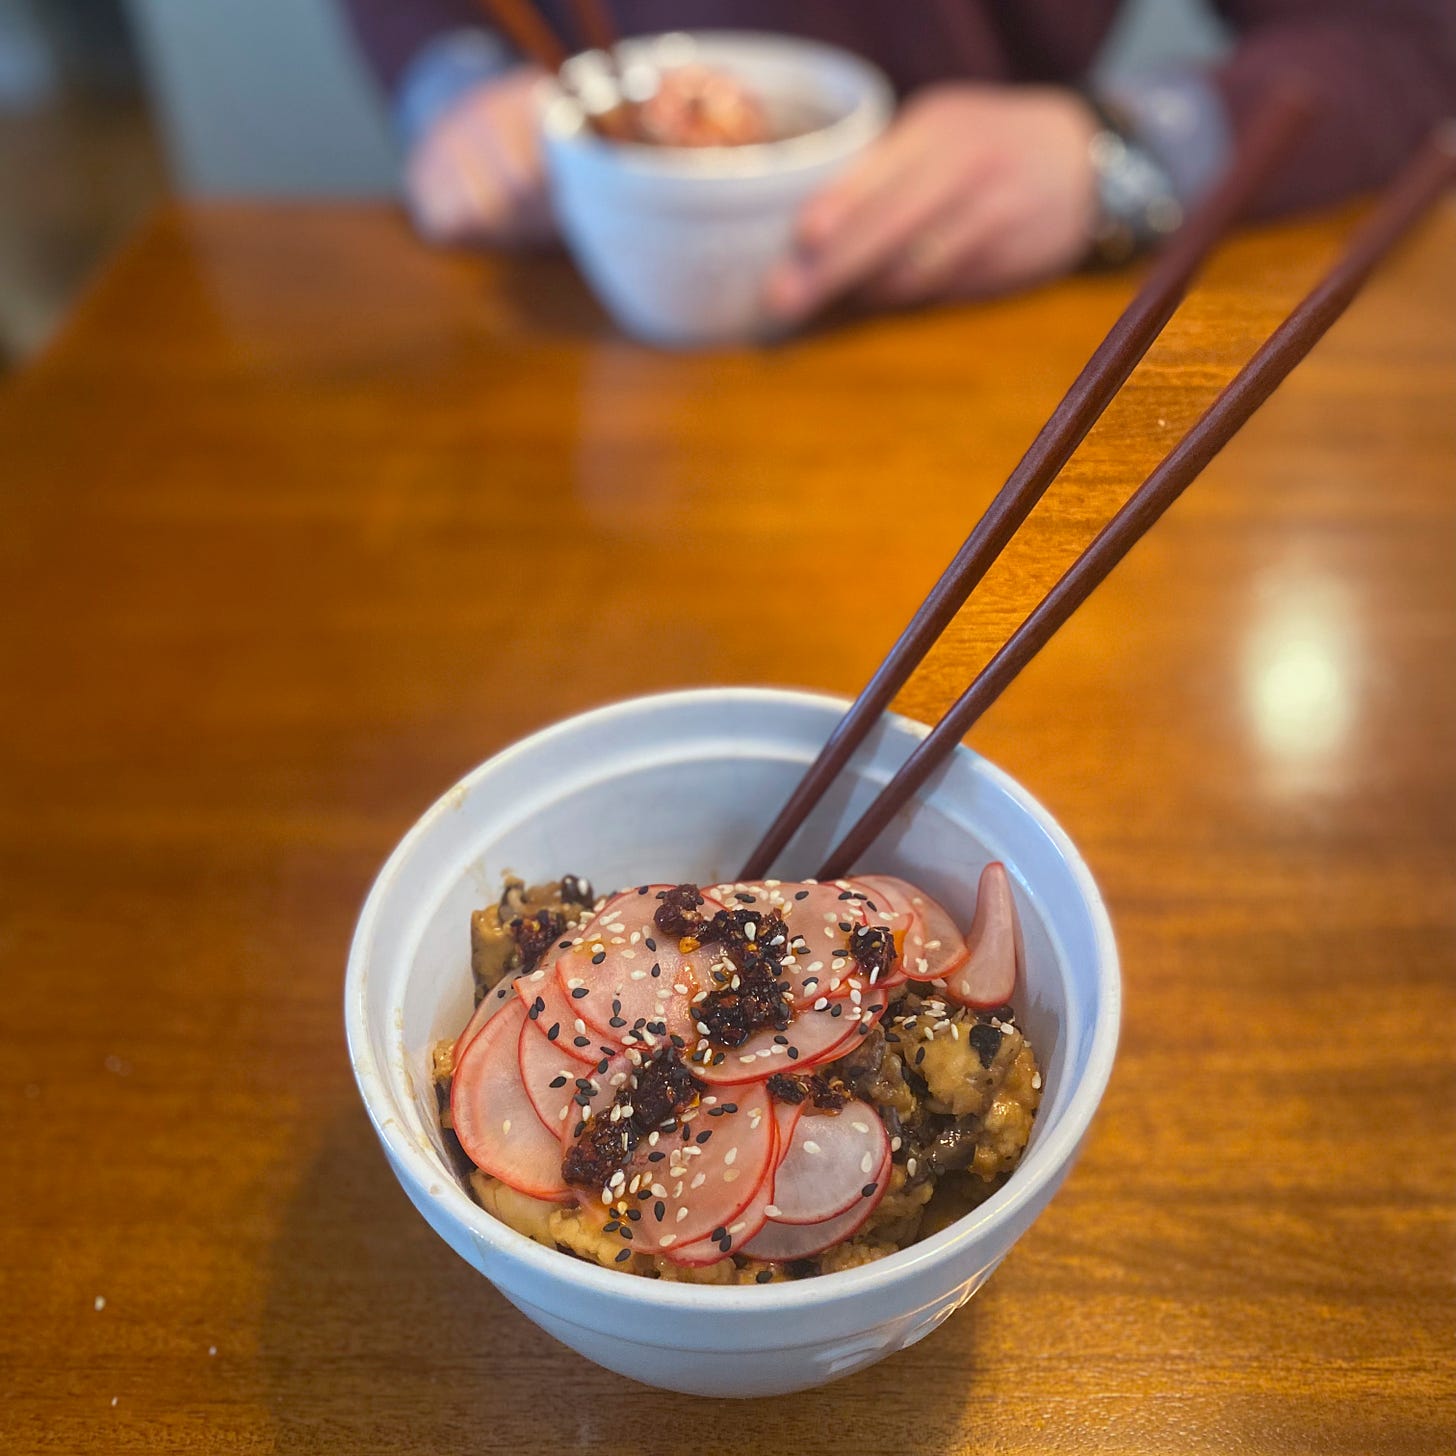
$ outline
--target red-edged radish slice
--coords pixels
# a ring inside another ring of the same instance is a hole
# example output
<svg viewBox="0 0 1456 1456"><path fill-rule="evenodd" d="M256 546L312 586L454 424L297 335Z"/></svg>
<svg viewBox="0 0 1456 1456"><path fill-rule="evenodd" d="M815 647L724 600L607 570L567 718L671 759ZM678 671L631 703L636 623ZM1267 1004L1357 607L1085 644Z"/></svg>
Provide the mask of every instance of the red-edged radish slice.
<svg viewBox="0 0 1456 1456"><path fill-rule="evenodd" d="M684 1246L673 1245L661 1252L676 1263L693 1266L703 1266L719 1262L756 1235L767 1221L767 1210L772 1204L775 1170L783 1148L787 1146L802 1110L802 1105L774 1102L773 1107L775 1126L775 1148L754 1198L725 1229L730 1244L726 1254L721 1243L709 1237Z"/></svg>
<svg viewBox="0 0 1456 1456"><path fill-rule="evenodd" d="M522 1083L518 1060L519 1036L526 1019L526 1008L517 998L489 1020L467 1048L451 1082L451 1124L465 1152L479 1168L529 1196L563 1202L573 1196L561 1177L560 1142L545 1130Z"/></svg>
<svg viewBox="0 0 1456 1456"><path fill-rule="evenodd" d="M593 1067L580 1069L567 1117L558 1123L562 1157L576 1140L585 1124L595 1112L610 1107L618 1091L637 1070L632 1058L635 1054L618 1053L599 1062ZM583 1198L591 1198L591 1190L582 1190Z"/></svg>
<svg viewBox="0 0 1456 1456"><path fill-rule="evenodd" d="M993 861L984 868L978 886L978 898L974 919L965 939L967 958L947 979L947 991L955 1000L971 1007L988 1008L1003 1005L1012 997L1018 972L1024 972L1024 949L1009 877L1002 863Z"/></svg>
<svg viewBox="0 0 1456 1456"><path fill-rule="evenodd" d="M773 1200L768 1216L781 1224L816 1224L843 1213L863 1197L862 1191L890 1155L889 1141L882 1119L874 1109L861 1100L848 1102L837 1114L805 1115L798 1121L774 1177Z"/></svg>
<svg viewBox="0 0 1456 1456"><path fill-rule="evenodd" d="M641 1209L642 1216L636 1227L638 1252L667 1254L675 1247L687 1247L707 1237L725 1238L726 1230L752 1203L772 1165L777 1144L773 1107L764 1088L751 1085L690 1112L681 1127L652 1134L640 1140L618 1184L619 1196Z"/></svg>
<svg viewBox="0 0 1456 1456"><path fill-rule="evenodd" d="M938 902L915 887L892 876L858 876L856 881L870 892L874 903L884 908L885 901L893 912L913 911L913 918L906 928L901 948L904 971L908 978L921 981L942 979L953 973L966 959L965 943L953 918Z"/></svg>
<svg viewBox="0 0 1456 1456"><path fill-rule="evenodd" d="M843 1212L832 1218L813 1224L787 1224L769 1218L756 1236L737 1251L752 1258L774 1262L786 1262L811 1257L853 1236L875 1211L887 1188L893 1161L887 1156L873 1178L867 1179L859 1199Z"/></svg>
<svg viewBox="0 0 1456 1456"><path fill-rule="evenodd" d="M778 892L784 899L783 914L790 933L793 955L785 961L783 979L788 982L790 995L796 1006L808 1006L825 997L832 996L859 967L848 952L851 932L867 923L862 893L848 881L786 884Z"/></svg>
<svg viewBox="0 0 1456 1456"><path fill-rule="evenodd" d="M573 1059L538 1032L529 1019L523 1018L518 1041L518 1063L524 1089L542 1124L553 1138L559 1140L563 1124L568 1118L573 1098L578 1090L578 1081L588 1069L581 1063Z"/></svg>
<svg viewBox="0 0 1456 1456"><path fill-rule="evenodd" d="M619 1045L614 1039L602 1036L579 1015L551 966L547 965L517 979L514 989L525 1006L532 1025L547 1041L577 1062L590 1064L617 1052Z"/></svg>
<svg viewBox="0 0 1456 1456"><path fill-rule="evenodd" d="M736 1085L762 1081L774 1073L803 1071L839 1056L849 1049L859 1025L848 999L834 999L824 1009L800 1011L783 1033L768 1026L753 1034L738 1048L714 1048L712 1061L690 1061L694 1076L713 1085Z"/></svg>
<svg viewBox="0 0 1456 1456"><path fill-rule="evenodd" d="M574 1004L574 1012L601 1036L651 1047L674 1035L686 1043L693 1039L692 998L711 985L708 970L714 957L711 947L684 953L680 942L661 931L652 918L661 904L657 894L668 886L648 886L613 897L579 934L579 943L560 955L556 963L557 978ZM700 911L709 917L722 906L706 895Z"/></svg>
<svg viewBox="0 0 1456 1456"><path fill-rule="evenodd" d="M492 1016L510 1001L515 986L511 979L505 977L481 999L464 1027L455 1040L452 1061L457 1066L471 1042Z"/></svg>

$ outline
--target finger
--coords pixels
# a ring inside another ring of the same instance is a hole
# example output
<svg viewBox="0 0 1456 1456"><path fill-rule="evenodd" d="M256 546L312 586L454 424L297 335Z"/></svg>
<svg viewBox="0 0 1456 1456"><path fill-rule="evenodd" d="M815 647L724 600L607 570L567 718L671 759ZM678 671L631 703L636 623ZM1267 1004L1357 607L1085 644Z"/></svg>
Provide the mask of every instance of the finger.
<svg viewBox="0 0 1456 1456"><path fill-rule="evenodd" d="M936 217L864 290L867 299L882 306L905 306L951 296L970 296L988 289L988 263L1002 235L1008 231L1013 215L1012 204L992 192L960 199L957 206Z"/></svg>
<svg viewBox="0 0 1456 1456"><path fill-rule="evenodd" d="M796 225L796 240L800 246L811 251L817 250L860 215L872 210L873 202L885 191L913 158L921 143L913 118L907 118L888 132L867 150L863 158L809 201L801 213Z"/></svg>
<svg viewBox="0 0 1456 1456"><path fill-rule="evenodd" d="M873 206L852 217L840 230L826 239L818 252L794 258L775 271L768 283L768 305L780 317L791 321L805 316L884 269L926 222L945 207L956 184L954 178L923 157L885 187Z"/></svg>

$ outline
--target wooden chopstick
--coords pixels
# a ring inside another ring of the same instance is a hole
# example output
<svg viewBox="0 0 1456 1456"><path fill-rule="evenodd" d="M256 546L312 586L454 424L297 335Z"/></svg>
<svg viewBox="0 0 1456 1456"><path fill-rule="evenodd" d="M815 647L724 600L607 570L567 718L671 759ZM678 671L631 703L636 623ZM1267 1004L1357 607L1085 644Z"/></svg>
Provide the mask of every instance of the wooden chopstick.
<svg viewBox="0 0 1456 1456"><path fill-rule="evenodd" d="M533 61L552 74L557 73L568 57L568 51L531 0L477 0L482 7L524 57Z"/></svg>
<svg viewBox="0 0 1456 1456"><path fill-rule="evenodd" d="M1350 304L1379 263L1456 180L1456 120L1443 122L1396 178L1333 267L1275 331L1044 598L902 766L818 870L819 879L845 875L902 806L948 756L986 709L1303 359Z"/></svg>
<svg viewBox="0 0 1456 1456"><path fill-rule="evenodd" d="M571 8L577 29L589 47L601 50L612 56L620 37L605 0L571 0Z"/></svg>
<svg viewBox="0 0 1456 1456"><path fill-rule="evenodd" d="M1206 257L1246 211L1285 158L1313 112L1305 86L1292 82L1274 89L1256 113L1224 178L1169 242L1140 289L1089 360L861 693L839 722L741 871L744 880L762 878L951 620L1125 382L1177 308Z"/></svg>

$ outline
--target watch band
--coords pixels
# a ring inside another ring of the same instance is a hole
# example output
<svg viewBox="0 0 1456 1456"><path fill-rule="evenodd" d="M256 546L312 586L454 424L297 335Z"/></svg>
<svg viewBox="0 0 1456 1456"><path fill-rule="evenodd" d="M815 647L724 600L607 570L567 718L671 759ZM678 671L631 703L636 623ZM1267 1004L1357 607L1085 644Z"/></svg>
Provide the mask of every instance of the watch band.
<svg viewBox="0 0 1456 1456"><path fill-rule="evenodd" d="M1093 266L1111 267L1121 265L1140 252L1161 242L1181 224L1183 212L1167 170L1138 142L1130 124L1103 100L1084 92L1084 99L1100 124L1090 143L1090 158L1096 182L1097 213L1088 261Z"/></svg>

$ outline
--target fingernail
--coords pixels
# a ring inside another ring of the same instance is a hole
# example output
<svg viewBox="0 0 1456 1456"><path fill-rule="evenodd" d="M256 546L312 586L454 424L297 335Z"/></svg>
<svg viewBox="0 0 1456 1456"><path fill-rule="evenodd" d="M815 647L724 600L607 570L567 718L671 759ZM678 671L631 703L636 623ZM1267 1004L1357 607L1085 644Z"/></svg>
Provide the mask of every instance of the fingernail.
<svg viewBox="0 0 1456 1456"><path fill-rule="evenodd" d="M803 270L790 265L780 265L770 274L765 287L765 301L770 312L777 317L784 319L792 319L802 312L807 302L808 284Z"/></svg>

